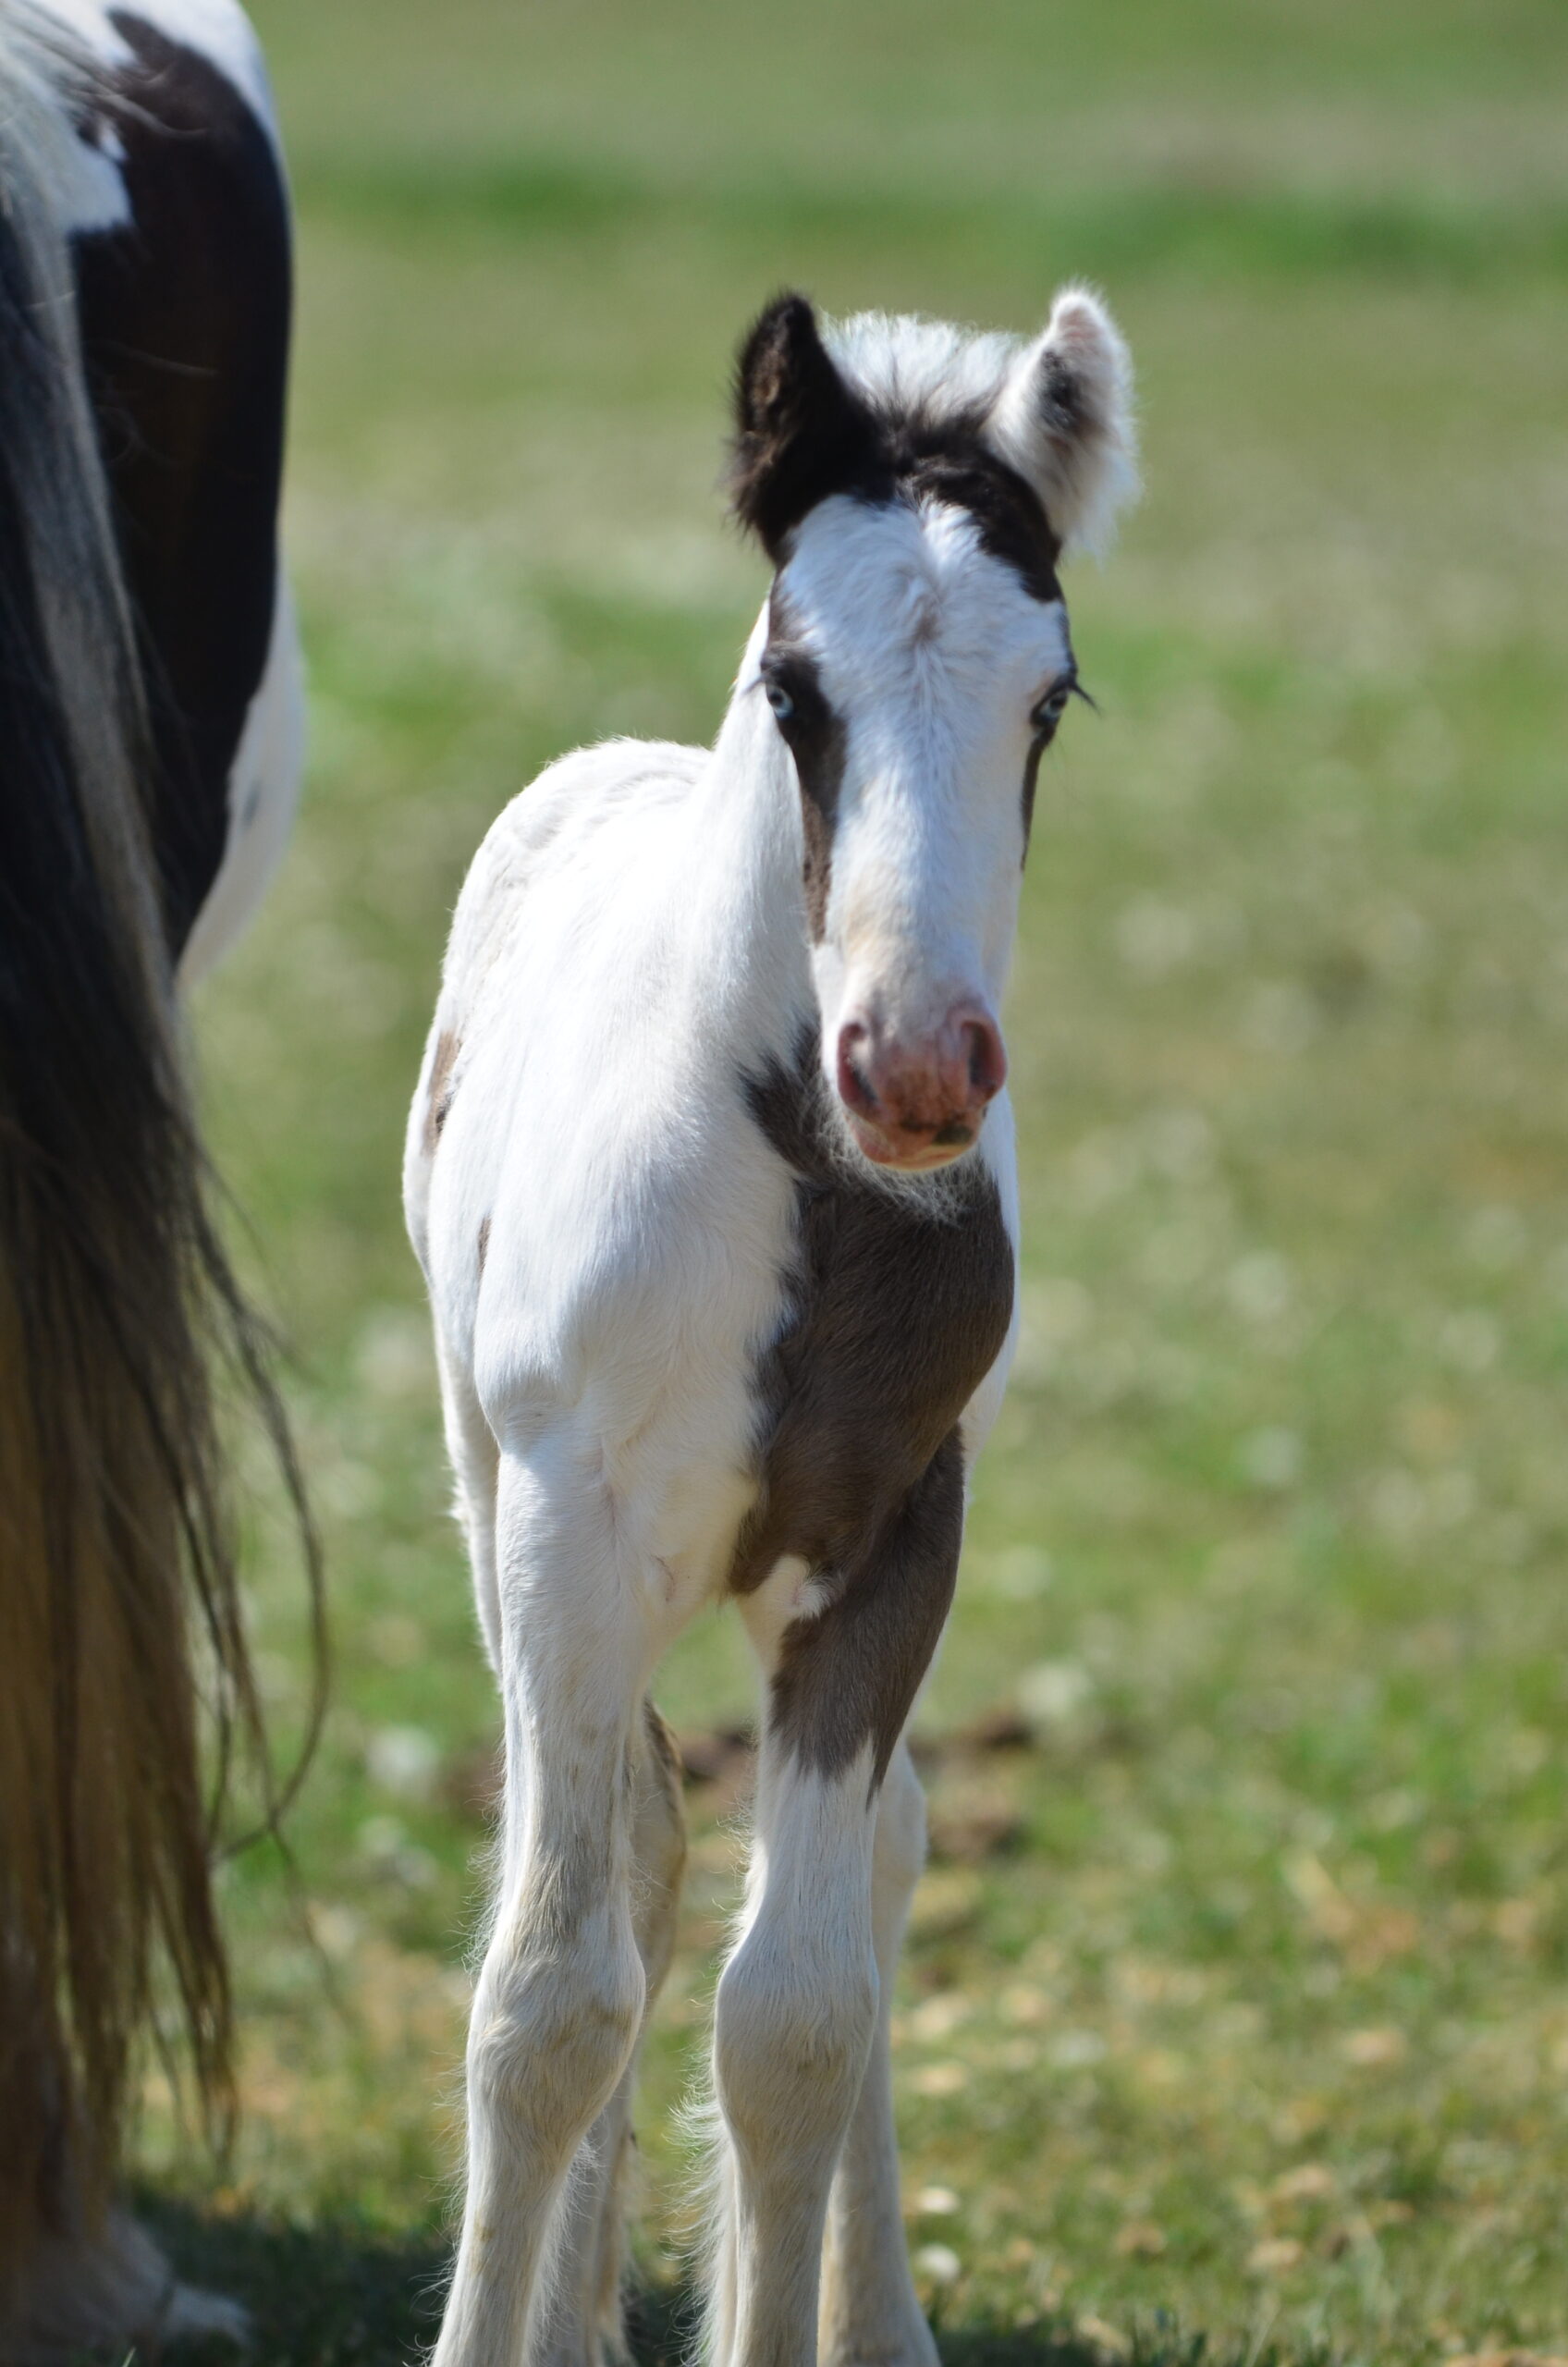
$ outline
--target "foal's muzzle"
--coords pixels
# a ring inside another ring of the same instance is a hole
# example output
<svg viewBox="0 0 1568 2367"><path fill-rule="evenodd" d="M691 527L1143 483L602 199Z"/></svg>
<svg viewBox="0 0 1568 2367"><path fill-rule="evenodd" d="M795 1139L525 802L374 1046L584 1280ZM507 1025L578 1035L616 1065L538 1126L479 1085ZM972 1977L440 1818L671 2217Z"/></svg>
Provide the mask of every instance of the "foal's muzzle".
<svg viewBox="0 0 1568 2367"><path fill-rule="evenodd" d="M853 1016L839 1029L835 1081L857 1145L876 1165L910 1171L936 1169L962 1156L976 1139L986 1109L1006 1081L1007 1057L996 1022L981 1004L969 1000L955 1005L933 1035L906 1040L891 1034L870 1016Z"/></svg>

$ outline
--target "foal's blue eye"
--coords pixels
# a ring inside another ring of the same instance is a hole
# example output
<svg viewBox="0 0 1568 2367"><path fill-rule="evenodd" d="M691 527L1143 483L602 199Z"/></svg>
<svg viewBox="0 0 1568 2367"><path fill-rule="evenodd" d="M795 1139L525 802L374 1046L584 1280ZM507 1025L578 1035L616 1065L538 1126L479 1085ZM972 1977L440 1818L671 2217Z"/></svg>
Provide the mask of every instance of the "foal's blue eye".
<svg viewBox="0 0 1568 2367"><path fill-rule="evenodd" d="M769 681L766 685L766 695L768 705L776 719L781 722L790 719L795 712L795 703L790 693L777 681Z"/></svg>
<svg viewBox="0 0 1568 2367"><path fill-rule="evenodd" d="M1076 695L1093 709L1096 704L1083 688L1078 678L1075 665L1070 665L1069 669L1032 710L1030 719L1035 741L1042 745L1047 743L1055 732L1072 698Z"/></svg>

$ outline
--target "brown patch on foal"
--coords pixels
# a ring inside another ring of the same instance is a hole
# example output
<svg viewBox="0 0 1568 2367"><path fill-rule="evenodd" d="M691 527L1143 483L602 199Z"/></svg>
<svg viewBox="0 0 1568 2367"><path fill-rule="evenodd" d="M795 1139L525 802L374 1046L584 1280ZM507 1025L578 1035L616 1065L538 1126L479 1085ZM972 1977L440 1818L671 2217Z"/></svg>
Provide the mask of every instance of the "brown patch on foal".
<svg viewBox="0 0 1568 2367"><path fill-rule="evenodd" d="M451 1103L453 1072L461 1049L461 1040L455 1031L444 1029L438 1038L429 1083L423 1146L427 1156L434 1156Z"/></svg>
<svg viewBox="0 0 1568 2367"><path fill-rule="evenodd" d="M790 1073L778 1068L749 1086L753 1110L769 1142L799 1176L797 1260L789 1318L759 1376L765 1408L758 1495L739 1539L729 1583L741 1594L754 1589L784 1556L800 1556L831 1591L827 1608L788 1630L772 1693L776 1730L800 1761L827 1774L842 1772L871 1737L879 1781L911 1710L951 1601L962 1535L963 1472L959 1418L1003 1346L1012 1308L1013 1260L995 1183L978 1162L949 1171L939 1211L857 1176L827 1131L812 1044Z"/></svg>
<svg viewBox="0 0 1568 2367"><path fill-rule="evenodd" d="M963 1458L956 1427L895 1515L867 1544L830 1605L817 1616L796 1622L786 1633L772 1686L771 1716L776 1735L800 1762L831 1775L852 1764L869 1735L875 1743L874 1783L882 1779L940 1637L951 1604L959 1562L963 1514Z"/></svg>
<svg viewBox="0 0 1568 2367"><path fill-rule="evenodd" d="M763 680L787 689L794 703L794 714L777 726L794 761L800 795L803 837L802 879L809 928L814 944L822 941L831 885L832 845L846 754L845 728L824 693L816 663L800 644L798 627L784 594L776 582L770 599L768 643L762 660Z"/></svg>

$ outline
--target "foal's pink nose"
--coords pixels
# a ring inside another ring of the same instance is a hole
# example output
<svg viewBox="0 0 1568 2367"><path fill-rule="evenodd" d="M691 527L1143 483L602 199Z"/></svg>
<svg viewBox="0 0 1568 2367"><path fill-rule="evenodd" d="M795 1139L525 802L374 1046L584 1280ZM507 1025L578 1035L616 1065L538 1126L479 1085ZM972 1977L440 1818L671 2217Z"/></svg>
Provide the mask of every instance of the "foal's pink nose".
<svg viewBox="0 0 1568 2367"><path fill-rule="evenodd" d="M873 1019L852 1018L839 1031L837 1054L837 1085L860 1146L876 1163L902 1167L928 1167L946 1163L974 1141L986 1108L1006 1081L1007 1059L997 1024L981 1005L968 1000L954 1007L932 1036L905 1042L881 1029Z"/></svg>

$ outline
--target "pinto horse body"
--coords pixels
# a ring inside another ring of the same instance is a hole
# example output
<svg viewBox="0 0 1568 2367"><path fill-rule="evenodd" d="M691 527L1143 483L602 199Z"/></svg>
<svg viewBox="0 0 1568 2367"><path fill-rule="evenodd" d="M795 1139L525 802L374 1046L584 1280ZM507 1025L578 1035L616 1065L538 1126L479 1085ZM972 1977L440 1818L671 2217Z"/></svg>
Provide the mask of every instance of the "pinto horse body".
<svg viewBox="0 0 1568 2367"><path fill-rule="evenodd" d="M260 1741L236 1586L210 1370L227 1352L277 1423L251 1327L210 1220L176 986L211 965L254 909L288 831L302 748L298 651L276 546L290 298L289 220L276 139L255 40L232 0L0 0L0 2354L8 2363L163 2336L202 2320L143 2236L108 2207L130 2078L163 1959L209 2103L227 2088L228 1986L209 1884L211 1808L201 1775L197 1680L231 1735Z"/></svg>
<svg viewBox="0 0 1568 2367"><path fill-rule="evenodd" d="M1132 478L1125 354L1098 303L1068 290L1034 344L871 317L824 335L803 299L782 299L759 320L740 359L733 498L776 570L713 750L616 742L554 766L492 828L461 895L407 1145L406 1208L432 1296L447 1434L484 1634L505 1703L506 1778L498 1898L470 2027L467 2209L436 2367L597 2361L619 2336L619 2202L638 2040L670 1953L683 1847L671 1751L645 1689L661 1653L704 1604L736 1598L766 1682L752 1869L741 1928L717 1989L714 2055L717 2141L707 2345L715 2367L934 2367L901 2234L888 2033L895 1958L924 1848L924 1807L903 1732L951 1602L969 1468L999 1403L1012 1342L1017 1200L999 1017L1039 761L1077 681L1056 559L1101 527Z"/></svg>

